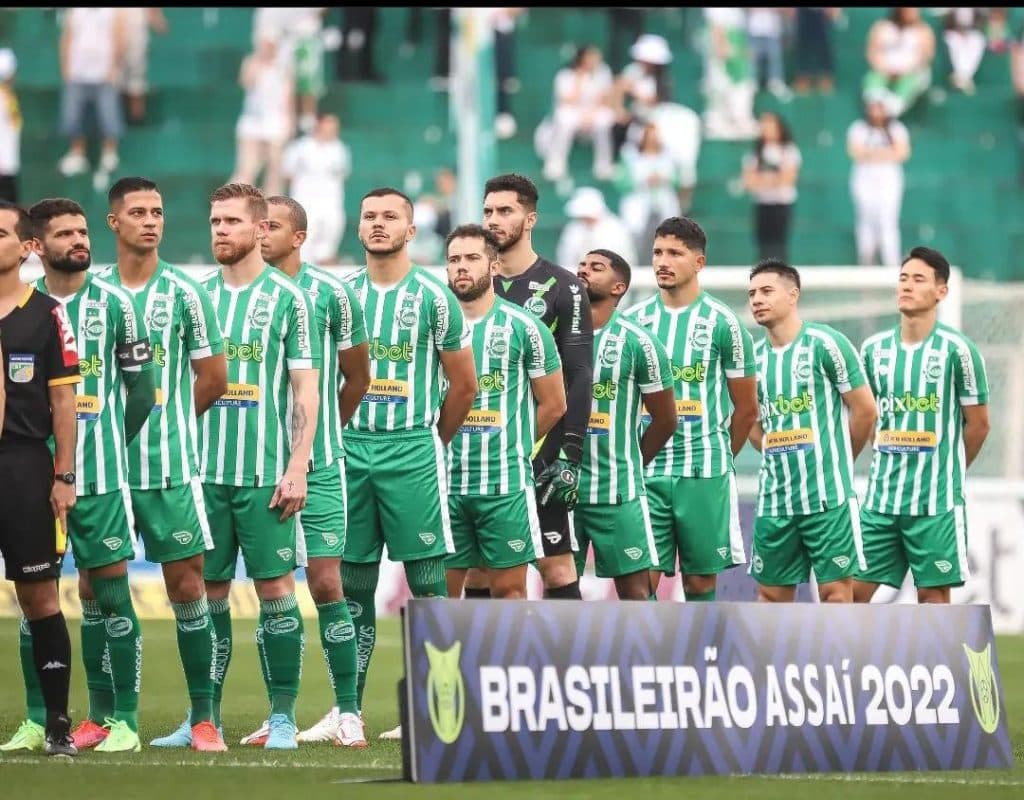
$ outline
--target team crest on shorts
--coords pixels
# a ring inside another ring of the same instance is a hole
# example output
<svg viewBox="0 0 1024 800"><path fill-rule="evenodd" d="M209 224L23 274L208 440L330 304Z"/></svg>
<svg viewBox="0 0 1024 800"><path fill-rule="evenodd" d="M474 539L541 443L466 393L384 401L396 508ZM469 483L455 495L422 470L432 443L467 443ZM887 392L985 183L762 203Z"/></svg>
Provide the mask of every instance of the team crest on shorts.
<svg viewBox="0 0 1024 800"><path fill-rule="evenodd" d="M25 354L9 353L8 376L13 383L27 383L31 382L34 376L34 354Z"/></svg>

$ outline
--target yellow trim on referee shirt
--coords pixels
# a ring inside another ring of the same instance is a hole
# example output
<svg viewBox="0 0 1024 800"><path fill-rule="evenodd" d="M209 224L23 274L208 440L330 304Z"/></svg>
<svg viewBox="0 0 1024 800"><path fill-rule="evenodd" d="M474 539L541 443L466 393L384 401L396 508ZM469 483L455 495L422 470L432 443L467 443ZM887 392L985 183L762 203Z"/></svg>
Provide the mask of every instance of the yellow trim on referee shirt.
<svg viewBox="0 0 1024 800"><path fill-rule="evenodd" d="M80 374L73 375L52 379L46 384L51 387L65 385L75 384L82 381L82 379Z"/></svg>

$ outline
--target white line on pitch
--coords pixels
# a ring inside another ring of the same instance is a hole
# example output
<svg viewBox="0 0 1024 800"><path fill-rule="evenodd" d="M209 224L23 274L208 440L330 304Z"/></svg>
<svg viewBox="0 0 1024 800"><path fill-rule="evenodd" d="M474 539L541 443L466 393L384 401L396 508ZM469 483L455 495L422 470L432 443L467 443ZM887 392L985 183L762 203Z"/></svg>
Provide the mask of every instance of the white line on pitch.
<svg viewBox="0 0 1024 800"><path fill-rule="evenodd" d="M65 757L62 761L73 765L115 767L193 767L216 768L284 768L342 770L386 770L397 774L401 771L394 764L375 761L363 764L338 764L330 765L277 761L243 762L231 761L219 762L214 760L204 761L159 761L127 758L123 760L96 759L91 757L81 758L71 758ZM54 763L53 759L41 755L37 757L27 756L0 757L0 764L17 764L38 766L49 763Z"/></svg>
<svg viewBox="0 0 1024 800"><path fill-rule="evenodd" d="M766 778L774 780L843 782L870 783L918 784L937 785L943 784L973 786L1024 786L1024 781L980 778L965 778L937 775L906 776L877 774L870 775L826 774L781 774L779 775L757 775L743 776L747 778Z"/></svg>

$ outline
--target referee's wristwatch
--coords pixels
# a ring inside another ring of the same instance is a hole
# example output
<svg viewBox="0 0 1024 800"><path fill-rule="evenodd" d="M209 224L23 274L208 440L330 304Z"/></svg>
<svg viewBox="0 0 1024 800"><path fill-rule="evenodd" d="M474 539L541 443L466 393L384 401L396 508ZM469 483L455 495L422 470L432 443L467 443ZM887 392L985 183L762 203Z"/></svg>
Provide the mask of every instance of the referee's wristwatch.
<svg viewBox="0 0 1024 800"><path fill-rule="evenodd" d="M70 485L74 485L76 482L76 476L75 472L69 471L68 472L58 473L55 474L55 480L58 480Z"/></svg>

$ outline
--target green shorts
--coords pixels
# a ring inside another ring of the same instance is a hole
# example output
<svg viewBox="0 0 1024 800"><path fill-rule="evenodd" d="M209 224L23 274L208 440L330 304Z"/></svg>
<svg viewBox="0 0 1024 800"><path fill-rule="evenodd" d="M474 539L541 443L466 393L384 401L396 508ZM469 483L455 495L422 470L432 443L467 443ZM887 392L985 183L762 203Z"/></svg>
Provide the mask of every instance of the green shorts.
<svg viewBox="0 0 1024 800"><path fill-rule="evenodd" d="M726 569L743 564L746 560L739 518L738 492L734 473L730 472L721 476L706 478L678 477L653 477L645 479L651 522L657 549L659 564L658 570L669 576L674 575L677 553L681 572L687 575L715 575Z"/></svg>
<svg viewBox="0 0 1024 800"><path fill-rule="evenodd" d="M307 559L318 558L341 558L345 549L347 507L345 469L345 459L338 459L335 463L324 466L307 475L308 494L305 508L300 512L298 523L305 540Z"/></svg>
<svg viewBox="0 0 1024 800"><path fill-rule="evenodd" d="M214 548L206 554L204 562L204 576L207 581L229 581L235 577L238 553L241 548L247 576L253 579L268 579L280 577L293 571L296 566L305 566L305 552L304 541L296 536L296 514L282 521L280 508L267 508L276 489L274 485L258 488L208 484L203 484L203 492Z"/></svg>
<svg viewBox="0 0 1024 800"><path fill-rule="evenodd" d="M75 505L67 512L67 525L76 567L80 569L94 569L134 558L134 524L129 487L123 486L120 490L99 495L86 495L77 497Z"/></svg>
<svg viewBox="0 0 1024 800"><path fill-rule="evenodd" d="M320 99L325 93L325 83L323 73L323 46L319 36L303 37L296 43L294 52L295 88L296 94L300 96L313 96Z"/></svg>
<svg viewBox="0 0 1024 800"><path fill-rule="evenodd" d="M861 511L860 517L867 569L858 571L857 577L861 580L900 588L909 566L917 588L960 587L970 575L967 558L967 543L965 506L957 505L947 513L931 516L889 515L865 509Z"/></svg>
<svg viewBox="0 0 1024 800"><path fill-rule="evenodd" d="M574 511L575 531L580 550L575 554L578 575L582 575L585 564L588 545L593 543L596 575L602 578L615 578L654 568L659 565L658 556L651 525L647 497L641 497L619 504L578 504Z"/></svg>
<svg viewBox="0 0 1024 800"><path fill-rule="evenodd" d="M144 543L146 560L155 563L164 563L187 559L199 554L213 547L201 484L197 478L193 478L190 482L177 487L149 490L132 490L131 495L135 521L135 529Z"/></svg>
<svg viewBox="0 0 1024 800"><path fill-rule="evenodd" d="M816 514L771 517L765 516L756 518L749 572L759 584L770 586L791 586L808 581L812 567L818 584L831 582L853 576L864 567L864 560L857 501L852 498L842 505Z"/></svg>
<svg viewBox="0 0 1024 800"><path fill-rule="evenodd" d="M455 552L445 560L446 567L460 569L484 566L496 569L505 569L531 563L538 553L542 554L541 533L534 488L530 487L521 492L498 496L450 495L448 501Z"/></svg>
<svg viewBox="0 0 1024 800"><path fill-rule="evenodd" d="M454 553L447 501L447 469L444 448L435 430L409 432L391 432L371 434L346 433L345 438L349 509L348 532L344 555L345 562L363 564L380 562L385 544L391 561L409 561L445 556Z"/></svg>

